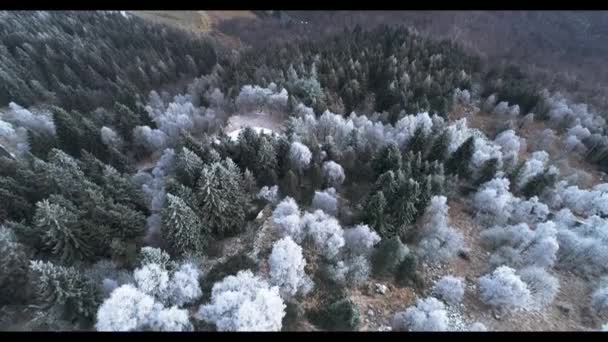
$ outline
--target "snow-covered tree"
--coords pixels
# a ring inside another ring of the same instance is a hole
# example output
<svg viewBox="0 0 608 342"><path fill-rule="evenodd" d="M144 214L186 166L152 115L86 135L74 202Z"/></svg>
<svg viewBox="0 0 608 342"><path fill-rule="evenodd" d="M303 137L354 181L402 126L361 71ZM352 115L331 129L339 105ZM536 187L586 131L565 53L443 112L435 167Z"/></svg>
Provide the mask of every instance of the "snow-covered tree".
<svg viewBox="0 0 608 342"><path fill-rule="evenodd" d="M273 247L272 252L269 258L270 276L270 283L279 287L281 293L284 298L290 298L298 294L305 294L312 289L312 280L306 274L304 270L306 263L302 253L302 248L298 245L288 236L276 241Z"/></svg>
<svg viewBox="0 0 608 342"><path fill-rule="evenodd" d="M162 215L163 225L161 229L161 234L168 250L173 255L201 255L205 240L208 236L209 232L203 226L195 212L180 198L171 194L167 194L167 205L163 210Z"/></svg>
<svg viewBox="0 0 608 342"><path fill-rule="evenodd" d="M331 215L336 216L338 212L338 202L335 188L329 188L322 191L315 191L315 193L312 202L311 207L315 209L320 209L327 213Z"/></svg>
<svg viewBox="0 0 608 342"><path fill-rule="evenodd" d="M279 197L278 187L279 186L275 185L271 187L266 186L262 187L256 196L259 199L265 200L266 201L273 205L277 204L280 198Z"/></svg>
<svg viewBox="0 0 608 342"><path fill-rule="evenodd" d="M273 212L272 218L280 236L282 237L289 236L296 242L301 243L305 235L304 228L304 223L302 222L300 210L297 204L293 198L287 197L279 203Z"/></svg>
<svg viewBox="0 0 608 342"><path fill-rule="evenodd" d="M169 272L160 265L152 263L144 265L134 271L134 278L138 288L140 290L144 293L149 295L163 302L168 297L169 281Z"/></svg>
<svg viewBox="0 0 608 342"><path fill-rule="evenodd" d="M98 305L99 295L94 285L88 278L73 267L66 267L55 265L50 262L45 262L38 260L30 261L30 269L36 276L35 285L35 289L38 302L48 306L63 306L63 315L70 319L81 316L88 318L94 317L96 309Z"/></svg>
<svg viewBox="0 0 608 342"><path fill-rule="evenodd" d="M303 217L304 225L307 233L312 239L317 250L324 256L329 259L335 258L345 244L343 234L343 230L336 218L326 215L322 210L317 210L313 213L306 213Z"/></svg>
<svg viewBox="0 0 608 342"><path fill-rule="evenodd" d="M327 273L330 279L341 286L347 286L356 287L365 283L371 274L371 265L368 257L361 255L348 255L345 260L340 260L327 266Z"/></svg>
<svg viewBox="0 0 608 342"><path fill-rule="evenodd" d="M512 167L517 164L518 160L518 156L519 152L523 145L522 140L515 132L514 130L505 130L496 136L493 142L497 144L501 147L503 162L506 167Z"/></svg>
<svg viewBox="0 0 608 342"><path fill-rule="evenodd" d="M289 158L292 164L295 169L300 171L307 168L311 162L312 154L308 147L299 142L293 142L290 146L289 154Z"/></svg>
<svg viewBox="0 0 608 342"><path fill-rule="evenodd" d="M591 298L591 305L594 310L599 314L603 314L608 313L608 277L603 277L600 281L599 287L592 293Z"/></svg>
<svg viewBox="0 0 608 342"><path fill-rule="evenodd" d="M349 252L355 255L361 255L368 256L372 254L374 246L381 240L380 236L376 232L372 230L366 225L357 225L352 228L346 229L344 231L344 238L346 247Z"/></svg>
<svg viewBox="0 0 608 342"><path fill-rule="evenodd" d="M333 161L324 162L322 169L326 182L331 186L338 186L343 183L345 179L345 175L344 170L341 165Z"/></svg>
<svg viewBox="0 0 608 342"><path fill-rule="evenodd" d="M516 310L529 308L531 300L531 293L527 286L516 273L514 269L506 266L500 266L491 273L483 276L478 279L478 283L481 300L488 305L504 310Z"/></svg>
<svg viewBox="0 0 608 342"><path fill-rule="evenodd" d="M0 301L5 302L10 302L14 299L19 297L25 286L28 267L28 258L25 250L25 246L19 243L12 229L2 225L0 228L0 288L4 289L0 297Z"/></svg>
<svg viewBox="0 0 608 342"><path fill-rule="evenodd" d="M447 331L449 328L449 321L444 304L435 298L431 297L423 299L418 299L415 306L409 308L404 311L396 313L393 318L392 325L393 331Z"/></svg>
<svg viewBox="0 0 608 342"><path fill-rule="evenodd" d="M250 270L240 271L235 276L229 276L214 285L212 291L211 303L201 306L198 313L199 317L207 322L214 323L219 331L280 331L282 324L282 320L285 315L285 305L280 296L278 286L271 287L263 280L255 275Z"/></svg>
<svg viewBox="0 0 608 342"><path fill-rule="evenodd" d="M480 322L475 322L471 324L470 324L467 330L467 331L474 332L484 332L488 331L487 327L482 323Z"/></svg>
<svg viewBox="0 0 608 342"><path fill-rule="evenodd" d="M473 205L477 211L476 212L476 218L481 223L489 226L506 224L510 217L512 208L513 196L509 190L509 180L506 178L496 178L482 185L478 191L473 197Z"/></svg>
<svg viewBox="0 0 608 342"><path fill-rule="evenodd" d="M189 303L201 297L202 293L199 283L199 272L197 268L190 263L184 263L172 274L168 288L168 294L169 302L181 308L185 304Z"/></svg>
<svg viewBox="0 0 608 342"><path fill-rule="evenodd" d="M148 327L158 307L155 303L154 298L140 291L132 285L128 284L115 289L110 296L98 309L96 328L99 331L129 331L142 330Z"/></svg>
<svg viewBox="0 0 608 342"><path fill-rule="evenodd" d="M522 281L526 283L531 295L531 307L537 309L541 309L551 304L559 291L559 283L558 279L547 272L547 271L540 267L533 266L522 269L517 272L520 276Z"/></svg>
<svg viewBox="0 0 608 342"><path fill-rule="evenodd" d="M121 140L117 133L109 127L103 126L100 131L101 137L102 142L107 145L112 147L119 146L120 146L121 142Z"/></svg>
<svg viewBox="0 0 608 342"><path fill-rule="evenodd" d="M465 285L463 279L458 277L448 276L444 276L436 282L431 292L440 299L444 300L447 304L451 305L455 305L459 304L462 300L464 295L465 289Z"/></svg>
<svg viewBox="0 0 608 342"><path fill-rule="evenodd" d="M461 233L449 226L448 206L446 197L442 196L434 196L427 207L422 219L422 224L421 239L418 245L417 254L423 259L430 263L443 262L455 256L463 246L464 241Z"/></svg>

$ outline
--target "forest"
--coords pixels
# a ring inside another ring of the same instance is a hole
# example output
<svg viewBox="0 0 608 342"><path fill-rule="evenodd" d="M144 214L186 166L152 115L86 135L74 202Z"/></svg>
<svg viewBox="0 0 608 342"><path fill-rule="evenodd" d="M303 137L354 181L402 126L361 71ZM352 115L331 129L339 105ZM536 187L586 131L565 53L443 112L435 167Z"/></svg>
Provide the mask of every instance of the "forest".
<svg viewBox="0 0 608 342"><path fill-rule="evenodd" d="M149 21L127 12L83 11L20 12L0 11L0 331L364 331L608 330L608 182L608 135L604 109L577 101L567 92L550 91L540 80L514 64L495 63L462 47L458 42L421 35L415 28L396 25L345 28L334 32L229 49L218 39ZM252 120L277 124L265 127L249 124ZM245 123L230 131L237 119Z"/></svg>

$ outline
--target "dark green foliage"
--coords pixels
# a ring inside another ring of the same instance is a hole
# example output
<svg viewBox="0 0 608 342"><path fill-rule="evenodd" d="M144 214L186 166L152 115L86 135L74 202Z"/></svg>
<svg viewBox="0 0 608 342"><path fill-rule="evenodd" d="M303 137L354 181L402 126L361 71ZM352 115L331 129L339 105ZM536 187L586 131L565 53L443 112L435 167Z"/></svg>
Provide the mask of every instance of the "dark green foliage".
<svg viewBox="0 0 608 342"><path fill-rule="evenodd" d="M203 167L203 161L197 154L185 147L183 147L176 156L176 163L175 170L176 176L179 181L186 186L190 187L194 187L199 177L201 171Z"/></svg>
<svg viewBox="0 0 608 342"><path fill-rule="evenodd" d="M358 328L360 321L360 311L356 304L351 300L347 298L342 298L328 305L328 306L310 314L312 322L323 329L334 331L354 331Z"/></svg>
<svg viewBox="0 0 608 342"><path fill-rule="evenodd" d="M192 209L180 198L167 193L166 206L162 212L162 222L161 235L169 253L174 256L202 255L203 249L209 236L209 231L201 223L198 217Z"/></svg>
<svg viewBox="0 0 608 342"><path fill-rule="evenodd" d="M0 226L0 287L3 289L0 293L0 304L5 304L16 303L24 299L28 269L28 257L26 253L25 248L17 239L12 229L4 226Z"/></svg>
<svg viewBox="0 0 608 342"><path fill-rule="evenodd" d="M30 270L37 276L34 282L38 302L46 307L57 306L61 307L64 317L69 320L83 319L92 320L95 316L96 310L100 303L100 296L95 285L87 278L73 267L69 267L57 266L50 262L32 261L30 265Z"/></svg>
<svg viewBox="0 0 608 342"><path fill-rule="evenodd" d="M116 102L113 107L114 113L114 118L113 125L116 129L116 131L124 140L128 142L132 141L132 134L133 130L137 125L141 125L138 115L134 113L131 109L124 105L118 102Z"/></svg>
<svg viewBox="0 0 608 342"><path fill-rule="evenodd" d="M414 134L408 144L408 149L414 153L423 152L427 150L427 141L428 141L427 137L424 132L423 128L420 125L414 132Z"/></svg>
<svg viewBox="0 0 608 342"><path fill-rule="evenodd" d="M486 160L479 171L479 175L475 181L474 184L475 187L479 187L480 185L489 181L493 179L498 170L498 158L490 158L492 159Z"/></svg>
<svg viewBox="0 0 608 342"><path fill-rule="evenodd" d="M402 160L401 153L398 147L394 144L388 144L380 150L378 154L372 162L372 164L375 174L378 176L389 170L396 171L402 168Z"/></svg>
<svg viewBox="0 0 608 342"><path fill-rule="evenodd" d="M387 276L395 273L402 260L403 260L408 253L407 247L402 243L399 237L395 236L391 238L382 240L372 256L372 266L374 275L379 276Z"/></svg>
<svg viewBox="0 0 608 342"><path fill-rule="evenodd" d="M394 233L393 228L388 221L385 213L387 205L387 202L382 191L378 191L369 198L363 210L362 217L362 221L369 225L372 228L382 237L392 236Z"/></svg>
<svg viewBox="0 0 608 342"><path fill-rule="evenodd" d="M418 260L413 254L409 254L404 257L402 262L398 266L395 276L397 283L402 286L406 286L413 287L419 290L423 288L424 284L423 280L418 271Z"/></svg>
<svg viewBox="0 0 608 342"><path fill-rule="evenodd" d="M446 129L439 135L434 138L432 145L427 158L430 161L438 161L442 162L445 160L448 150L450 139L450 132Z"/></svg>
<svg viewBox="0 0 608 342"><path fill-rule="evenodd" d="M539 196L547 189L551 187L556 183L557 179L556 174L552 172L547 169L540 173L534 176L525 184L522 186L521 193L525 198L529 198L535 196Z"/></svg>
<svg viewBox="0 0 608 342"><path fill-rule="evenodd" d="M200 178L196 185L198 189L197 193L199 205L199 211L202 217L202 223L210 229L215 236L222 237L240 232L243 228L245 217L250 201L243 187L243 177L238 167L229 159L219 163L217 162L203 168Z"/></svg>
<svg viewBox="0 0 608 342"><path fill-rule="evenodd" d="M462 178L467 178L470 176L469 167L470 161L472 156L474 152L474 137L470 136L465 142L461 144L458 148L448 159L445 165L447 172L455 174Z"/></svg>
<svg viewBox="0 0 608 342"><path fill-rule="evenodd" d="M293 198L299 198L299 183L298 178L292 170L289 170L286 174L284 178L281 183L281 192Z"/></svg>

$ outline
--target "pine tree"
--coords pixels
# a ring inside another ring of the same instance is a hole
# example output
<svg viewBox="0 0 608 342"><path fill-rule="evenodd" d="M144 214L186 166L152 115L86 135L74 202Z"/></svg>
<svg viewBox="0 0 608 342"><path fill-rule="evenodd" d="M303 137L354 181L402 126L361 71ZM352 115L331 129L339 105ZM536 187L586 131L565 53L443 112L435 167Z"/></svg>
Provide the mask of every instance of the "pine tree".
<svg viewBox="0 0 608 342"><path fill-rule="evenodd" d="M263 136L260 140L258 149L255 158L256 162L253 170L255 173L256 177L262 185L272 185L276 183L276 178L277 158L274 146L268 137Z"/></svg>
<svg viewBox="0 0 608 342"><path fill-rule="evenodd" d="M62 307L64 317L68 319L77 319L81 317L90 320L94 318L97 308L100 303L100 297L94 284L82 274L72 267L67 268L62 266L57 266L50 262L36 261L31 261L30 266L30 270L36 274L35 286L38 301L47 307L58 306Z"/></svg>
<svg viewBox="0 0 608 342"><path fill-rule="evenodd" d="M474 138L475 137L471 136L449 157L446 163L446 170L450 173L456 174L460 177L465 178L469 178L469 167L470 161L474 152L475 145L474 144Z"/></svg>
<svg viewBox="0 0 608 342"><path fill-rule="evenodd" d="M552 172L547 169L540 173L532 177L522 188L521 193L524 197L528 199L534 196L538 196L542 194L544 190L554 185L556 181L556 174Z"/></svg>
<svg viewBox="0 0 608 342"><path fill-rule="evenodd" d="M51 203L47 200L36 203L36 212L34 216L34 220L36 227L43 236L43 242L53 255L57 256L61 262L70 263L78 259L90 256L91 247L85 241L83 234L77 226L78 222L78 216L73 212L60 205Z"/></svg>
<svg viewBox="0 0 608 342"><path fill-rule="evenodd" d="M492 158L485 161L480 170L478 178L475 180L474 185L475 187L479 187L480 185L489 181L493 179L496 174L498 170L498 158Z"/></svg>
<svg viewBox="0 0 608 342"><path fill-rule="evenodd" d="M292 170L289 170L284 178L282 182L281 191L281 192L286 194L286 195L296 199L299 198L299 183L298 178Z"/></svg>
<svg viewBox="0 0 608 342"><path fill-rule="evenodd" d="M386 213L387 202L382 191L378 191L370 197L367 202L363 211L363 221L375 230L383 238L394 235L393 227L387 221Z"/></svg>
<svg viewBox="0 0 608 342"><path fill-rule="evenodd" d="M203 168L198 183L198 199L203 219L203 224L210 228L213 233L218 236L224 236L229 233L233 233L239 231L242 227L245 218L245 214L249 204L249 198L244 195L243 180L239 168L229 159L222 163L214 163L207 167Z"/></svg>
<svg viewBox="0 0 608 342"><path fill-rule="evenodd" d="M0 286L3 290L0 294L0 303L5 304L18 302L25 295L24 291L27 279L28 265L28 258L23 245L19 243L13 231L9 228L4 226L0 226Z"/></svg>
<svg viewBox="0 0 608 342"><path fill-rule="evenodd" d="M177 154L176 165L176 175L179 181L186 186L191 187L195 185L201 170L203 167L203 160L196 154L192 151L185 147L183 147L181 151Z"/></svg>
<svg viewBox="0 0 608 342"><path fill-rule="evenodd" d="M438 136L434 139L430 150L427 159L431 161L438 161L442 162L445 160L449 145L450 141L450 132L446 129Z"/></svg>
<svg viewBox="0 0 608 342"><path fill-rule="evenodd" d="M161 234L164 241L167 246L167 251L174 256L201 255L204 247L208 238L209 233L201 223L198 217L188 205L181 198L167 193L167 204L162 213L162 219L163 225L161 229Z"/></svg>
<svg viewBox="0 0 608 342"><path fill-rule="evenodd" d="M53 117L53 122L56 129L56 133L59 144L63 150L72 155L79 155L80 149L79 143L81 140L82 133L78 123L73 117L73 116L64 110L58 107L52 107Z"/></svg>
<svg viewBox="0 0 608 342"><path fill-rule="evenodd" d="M409 142L408 147L409 150L415 153L422 152L426 151L427 147L426 144L427 142L427 138L425 134L422 126L418 126L414 132L414 134Z"/></svg>
<svg viewBox="0 0 608 342"><path fill-rule="evenodd" d="M381 149L376 158L372 161L372 165L375 172L377 176L378 176L387 171L391 170L396 171L402 168L402 157L398 147L395 144L391 143Z"/></svg>

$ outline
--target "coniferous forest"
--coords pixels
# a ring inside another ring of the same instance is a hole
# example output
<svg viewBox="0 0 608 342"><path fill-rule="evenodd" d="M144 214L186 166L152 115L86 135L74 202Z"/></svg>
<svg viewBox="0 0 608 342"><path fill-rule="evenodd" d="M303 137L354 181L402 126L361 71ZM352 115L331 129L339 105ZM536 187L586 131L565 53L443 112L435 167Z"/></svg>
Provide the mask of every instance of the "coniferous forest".
<svg viewBox="0 0 608 342"><path fill-rule="evenodd" d="M0 12L0 331L369 331L608 330L608 223L608 137L605 108L574 101L570 93L551 90L516 64L494 63L455 42L421 34L413 27L387 25L346 27L327 33L232 47L217 37L159 23L129 12L82 11Z"/></svg>

